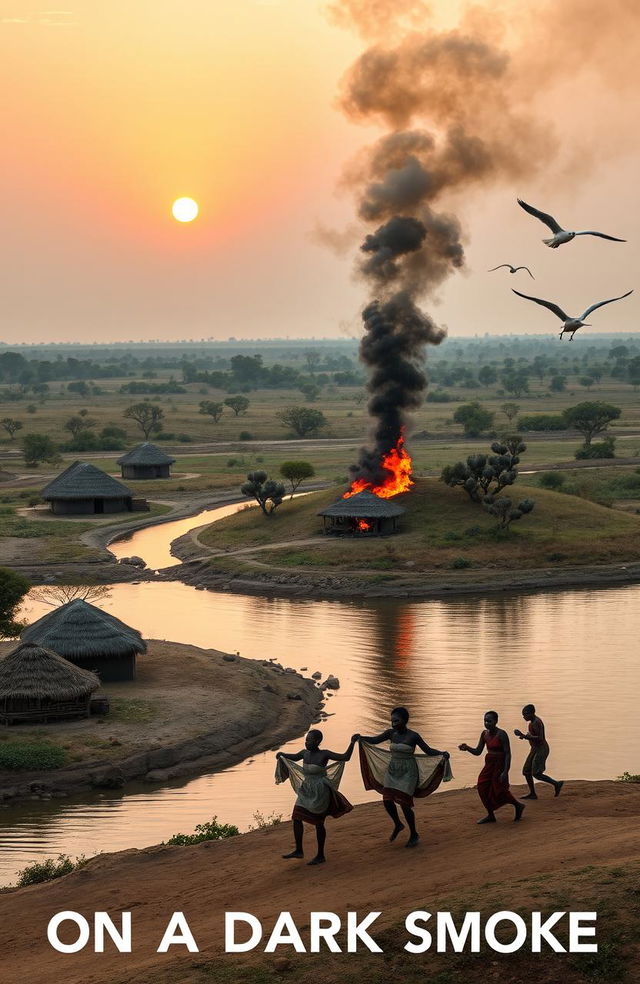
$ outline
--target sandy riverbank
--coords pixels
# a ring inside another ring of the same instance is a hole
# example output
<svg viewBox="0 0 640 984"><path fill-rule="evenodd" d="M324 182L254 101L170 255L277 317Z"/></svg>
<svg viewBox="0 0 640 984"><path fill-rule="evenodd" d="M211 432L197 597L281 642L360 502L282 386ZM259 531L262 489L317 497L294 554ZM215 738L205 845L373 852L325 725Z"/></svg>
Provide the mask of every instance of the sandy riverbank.
<svg viewBox="0 0 640 984"><path fill-rule="evenodd" d="M422 844L413 852L387 842L388 821L379 802L364 805L329 827L328 863L315 869L279 858L291 845L288 823L223 841L184 848L157 847L98 857L83 869L56 882L0 894L0 956L5 980L14 981L27 974L31 984L46 984L63 977L67 984L247 984L280 979L278 967L291 982L386 981L395 979L466 984L496 979L515 984L533 979L550 984L622 979L617 975L594 976L593 968L567 955L502 956L492 952L487 959L433 954L413 957L403 952L405 915L415 909L462 911L477 909L487 914L503 909L527 911L598 910L598 939L605 961L620 960L632 980L640 962L637 897L640 873L640 784L568 782L559 800L542 791L540 800L528 804L523 823L514 825L504 809L496 826L478 827L479 803L474 789L445 792L417 804ZM224 955L223 932L224 910L251 911L270 930L280 911L291 910L308 945L309 911L381 911L374 935L385 954L298 955L285 948L290 963L282 968L276 954ZM70 908L90 916L97 910L133 912L134 953L118 955L110 944L104 954L57 955L46 941L46 926L53 913ZM201 952L155 953L172 912L184 911Z"/></svg>
<svg viewBox="0 0 640 984"><path fill-rule="evenodd" d="M67 748L70 764L52 771L19 773L0 770L0 803L36 797L54 798L92 788L122 788L133 779L162 782L178 776L217 771L303 733L319 713L322 695L312 680L278 667L214 650L170 642L148 640L148 652L139 657L136 681L103 684L100 692L108 695L113 705L113 714L41 725L34 729L19 725L3 730L2 740L26 739L36 732L38 738L46 738ZM13 644L2 643L0 656L11 650Z"/></svg>

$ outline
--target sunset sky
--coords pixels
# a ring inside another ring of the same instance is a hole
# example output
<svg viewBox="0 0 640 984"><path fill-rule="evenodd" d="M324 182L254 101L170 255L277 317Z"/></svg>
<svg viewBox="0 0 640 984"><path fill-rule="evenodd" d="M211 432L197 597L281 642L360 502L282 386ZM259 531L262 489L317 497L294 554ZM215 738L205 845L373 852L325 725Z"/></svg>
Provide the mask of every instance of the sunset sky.
<svg viewBox="0 0 640 984"><path fill-rule="evenodd" d="M397 43L395 17L365 37L335 20L317 0L83 0L57 6L18 0L0 0L2 264L0 268L0 339L5 342L339 336L360 334L359 313L369 288L352 277L358 241L369 229L359 226L342 256L319 241L317 226L341 233L355 224L354 195L340 187L341 174L360 149L389 130L381 119L363 124L346 118L339 104L342 77L370 43ZM640 195L638 188L638 16L636 0L615 0L606 8L590 0L506 0L465 12L465 5L436 0L410 24L413 30L449 30L458 24L512 55L509 98L516 114L524 109L549 139L530 142L531 173L467 185L444 197L441 206L459 216L464 232L468 269L451 277L422 305L454 335L525 332L548 334L560 327L551 314L512 295L510 286L554 300L576 315L593 302L636 288L636 295L593 316L594 331L635 331L639 315ZM625 245L584 237L553 252L540 243L547 229L517 208L517 195L552 213L568 228L595 229L630 240ZM172 219L171 202L183 195L198 201L201 215L190 225ZM486 270L506 261L529 264L537 279ZM423 116L414 123L434 132L448 123ZM398 12L418 4L396 0ZM366 0L383 11L388 0ZM345 11L362 1L344 0Z"/></svg>

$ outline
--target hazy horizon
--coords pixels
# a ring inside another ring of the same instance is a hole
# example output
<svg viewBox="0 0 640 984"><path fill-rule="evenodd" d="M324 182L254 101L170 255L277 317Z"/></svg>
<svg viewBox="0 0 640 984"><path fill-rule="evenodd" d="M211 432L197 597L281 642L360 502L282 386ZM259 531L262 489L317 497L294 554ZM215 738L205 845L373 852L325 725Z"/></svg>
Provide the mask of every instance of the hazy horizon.
<svg viewBox="0 0 640 984"><path fill-rule="evenodd" d="M0 113L6 138L1 196L5 244L0 279L0 345L203 339L272 340L357 338L368 288L352 278L360 240L370 228L359 223L341 256L318 243L317 226L340 232L355 226L356 204L350 192L339 189L343 173L360 150L387 132L383 123L348 121L338 104L343 76L371 42L386 36L367 24L368 40L336 23L316 0L165 0L161 3L83 0L58 11L28 0L0 0L0 75L6 95ZM453 189L441 202L462 224L467 267L449 278L423 306L455 337L558 335L554 315L513 295L510 287L555 301L571 313L636 287L640 236L640 197L636 175L639 134L630 123L640 69L635 49L640 13L628 0L614 0L604 20L594 0L568 0L562 4L501 0L484 8L439 0L414 23L421 30L460 27L465 37L478 37L510 55L508 140L527 140L531 167ZM552 213L568 228L595 229L630 240L619 244L585 236L555 251L541 245L547 228L516 206L517 195ZM637 329L638 294L597 312L574 344L588 343L589 333L620 335ZM184 194L197 199L201 210L196 222L182 226L170 217L171 202ZM504 261L531 266L535 278L486 269ZM441 136L450 121L441 109L439 119L419 118L419 125ZM344 16L362 0L336 0ZM399 10L420 8L418 0L396 0ZM382 0L366 8L384 9Z"/></svg>

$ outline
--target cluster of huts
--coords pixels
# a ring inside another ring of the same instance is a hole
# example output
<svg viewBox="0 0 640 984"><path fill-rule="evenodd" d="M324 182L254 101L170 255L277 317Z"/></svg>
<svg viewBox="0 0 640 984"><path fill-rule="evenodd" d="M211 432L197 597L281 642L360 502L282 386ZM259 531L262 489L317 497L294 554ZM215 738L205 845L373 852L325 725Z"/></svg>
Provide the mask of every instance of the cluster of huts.
<svg viewBox="0 0 640 984"><path fill-rule="evenodd" d="M89 462L75 461L44 487L42 494L43 499L50 503L51 511L58 515L82 515L109 514L130 511L146 511L149 507L146 499L135 497L132 491L123 483ZM153 444L144 442L116 460L121 468L121 477L138 480L170 478L170 469L175 459Z"/></svg>
<svg viewBox="0 0 640 984"><path fill-rule="evenodd" d="M135 679L137 655L146 652L146 645L140 633L112 615L81 599L75 599L46 614L23 631L20 644L0 662L0 724L8 725L20 722L44 722L54 719L90 716L93 695L103 682L127 681ZM104 707L104 698L98 703Z"/></svg>

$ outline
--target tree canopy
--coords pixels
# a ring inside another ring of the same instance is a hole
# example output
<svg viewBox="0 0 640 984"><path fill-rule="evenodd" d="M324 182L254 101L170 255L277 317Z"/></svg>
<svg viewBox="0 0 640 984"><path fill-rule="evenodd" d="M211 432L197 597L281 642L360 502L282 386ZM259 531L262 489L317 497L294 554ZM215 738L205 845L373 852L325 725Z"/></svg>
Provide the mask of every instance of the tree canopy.
<svg viewBox="0 0 640 984"><path fill-rule="evenodd" d="M585 445L590 445L592 438L596 435L606 431L610 423L621 416L621 408L602 401L585 401L575 406L567 408L562 413L568 427L576 430L584 436Z"/></svg>

